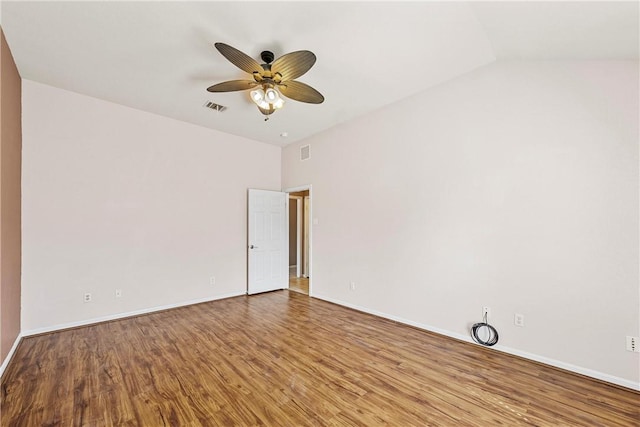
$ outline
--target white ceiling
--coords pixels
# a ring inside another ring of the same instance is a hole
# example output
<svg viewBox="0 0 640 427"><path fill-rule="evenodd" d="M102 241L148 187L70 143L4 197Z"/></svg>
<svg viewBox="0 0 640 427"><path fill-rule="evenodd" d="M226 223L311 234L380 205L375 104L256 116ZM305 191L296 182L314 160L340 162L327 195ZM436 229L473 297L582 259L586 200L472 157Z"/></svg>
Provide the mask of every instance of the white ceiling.
<svg viewBox="0 0 640 427"><path fill-rule="evenodd" d="M156 2L85 1L77 2L46 2L1 1L1 25L23 78L259 141L284 146L401 99L499 59L639 59L639 2L266 2L208 2L204 1ZM266 122L244 92L210 94L205 88L217 82L248 77L219 54L212 44L220 40L258 59L261 50L271 50L278 56L296 50L309 49L317 55L317 64L299 80L319 90L327 100L319 106L290 100ZM202 107L209 100L229 107L221 114Z"/></svg>

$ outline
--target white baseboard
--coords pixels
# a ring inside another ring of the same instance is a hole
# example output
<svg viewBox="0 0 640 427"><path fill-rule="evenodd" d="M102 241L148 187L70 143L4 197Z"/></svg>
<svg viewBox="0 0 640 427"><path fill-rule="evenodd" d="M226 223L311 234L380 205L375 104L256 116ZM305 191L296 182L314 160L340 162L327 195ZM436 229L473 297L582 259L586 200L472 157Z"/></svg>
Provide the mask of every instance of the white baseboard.
<svg viewBox="0 0 640 427"><path fill-rule="evenodd" d="M610 383L637 391L640 391L640 382L636 382L610 375L597 371L563 362L557 360L512 348L499 345L491 347L485 347L506 353L518 356L534 361L576 373ZM464 335L399 317L328 297L314 294L313 297L319 299L387 319L452 338L471 343L475 345L479 345L472 340L470 336Z"/></svg>
<svg viewBox="0 0 640 427"><path fill-rule="evenodd" d="M207 302L245 295L245 292L233 293L209 297L161 306L152 307L133 311L79 321L33 329L21 332L21 337L25 337L62 330L95 324L103 322L121 319L165 310Z"/></svg>
<svg viewBox="0 0 640 427"><path fill-rule="evenodd" d="M3 375L5 370L12 358L23 336L22 333L19 333L6 357L0 366L0 379Z"/></svg>

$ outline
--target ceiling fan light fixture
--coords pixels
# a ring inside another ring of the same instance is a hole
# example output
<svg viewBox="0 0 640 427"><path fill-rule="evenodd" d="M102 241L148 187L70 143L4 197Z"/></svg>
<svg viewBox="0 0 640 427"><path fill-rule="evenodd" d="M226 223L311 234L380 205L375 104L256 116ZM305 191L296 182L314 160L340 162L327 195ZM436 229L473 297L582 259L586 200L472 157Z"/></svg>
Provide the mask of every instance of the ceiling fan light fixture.
<svg viewBox="0 0 640 427"><path fill-rule="evenodd" d="M264 100L265 96L265 92L260 88L250 92L251 97L253 101L257 104Z"/></svg>
<svg viewBox="0 0 640 427"><path fill-rule="evenodd" d="M265 90L265 97L267 102L275 109L279 109L283 107L284 103L284 99L276 89L272 87L270 87Z"/></svg>
<svg viewBox="0 0 640 427"><path fill-rule="evenodd" d="M266 98L265 95L265 91L261 88L259 88L255 90L250 92L250 95L252 100L259 108L267 110L270 108L269 103Z"/></svg>
<svg viewBox="0 0 640 427"><path fill-rule="evenodd" d="M270 104L272 105L274 109L279 109L283 107L284 103L284 99L280 97L278 97L277 100Z"/></svg>
<svg viewBox="0 0 640 427"><path fill-rule="evenodd" d="M279 95L276 90L272 88L268 88L265 92L265 95L268 101L268 102L273 103L278 99L280 98Z"/></svg>
<svg viewBox="0 0 640 427"><path fill-rule="evenodd" d="M280 95L277 90L271 87L262 87L264 88L259 88L250 92L251 100L257 105L261 111L266 110L273 112L275 110L282 108L284 104L284 99Z"/></svg>

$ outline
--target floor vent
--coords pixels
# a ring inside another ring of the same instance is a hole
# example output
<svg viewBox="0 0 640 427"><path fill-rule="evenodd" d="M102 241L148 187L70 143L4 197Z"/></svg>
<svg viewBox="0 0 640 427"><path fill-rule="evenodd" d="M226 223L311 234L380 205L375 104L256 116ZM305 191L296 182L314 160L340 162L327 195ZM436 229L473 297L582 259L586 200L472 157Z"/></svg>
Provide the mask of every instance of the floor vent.
<svg viewBox="0 0 640 427"><path fill-rule="evenodd" d="M204 107L214 110L218 112L222 112L226 110L227 108L228 107L209 101L204 104Z"/></svg>
<svg viewBox="0 0 640 427"><path fill-rule="evenodd" d="M310 154L311 156L310 149L310 145L305 145L300 147L300 160L302 161L310 159Z"/></svg>

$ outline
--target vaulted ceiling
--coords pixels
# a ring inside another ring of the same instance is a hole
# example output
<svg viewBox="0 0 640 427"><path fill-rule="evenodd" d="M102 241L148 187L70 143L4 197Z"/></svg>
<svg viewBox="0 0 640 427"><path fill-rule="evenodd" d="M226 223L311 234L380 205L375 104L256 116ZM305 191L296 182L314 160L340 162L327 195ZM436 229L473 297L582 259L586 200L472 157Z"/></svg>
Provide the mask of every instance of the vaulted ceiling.
<svg viewBox="0 0 640 427"><path fill-rule="evenodd" d="M86 1L74 2L45 1L41 2L1 1L1 25L23 78L202 126L272 144L284 146L417 93L497 60L620 59L639 60L638 2L272 2L207 2L203 1L155 2ZM317 64L299 80L319 90L327 100L317 106L289 100L266 123L246 92L210 94L205 88L217 82L248 77L214 49L214 42L224 42L259 60L261 50L271 50L278 56L296 50L312 50L317 56ZM209 100L228 107L221 113L203 107Z"/></svg>

